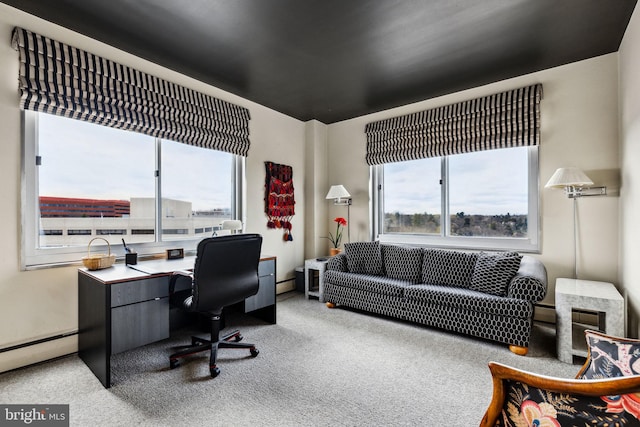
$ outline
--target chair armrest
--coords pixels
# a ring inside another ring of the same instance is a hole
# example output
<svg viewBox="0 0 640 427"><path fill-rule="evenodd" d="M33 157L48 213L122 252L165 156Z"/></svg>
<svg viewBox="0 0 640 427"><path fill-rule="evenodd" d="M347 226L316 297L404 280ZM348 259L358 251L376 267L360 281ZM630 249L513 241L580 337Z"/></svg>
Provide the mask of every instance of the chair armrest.
<svg viewBox="0 0 640 427"><path fill-rule="evenodd" d="M169 293L170 295L174 293L175 289L175 285L177 280L184 277L188 278L193 282L194 277L192 272L184 270L177 270L172 273L170 277L169 288Z"/></svg>
<svg viewBox="0 0 640 427"><path fill-rule="evenodd" d="M518 272L509 283L507 295L509 298L513 298L530 301L534 303L541 301L546 296L547 290L547 274L546 269L543 263L537 259L530 256L523 256Z"/></svg>

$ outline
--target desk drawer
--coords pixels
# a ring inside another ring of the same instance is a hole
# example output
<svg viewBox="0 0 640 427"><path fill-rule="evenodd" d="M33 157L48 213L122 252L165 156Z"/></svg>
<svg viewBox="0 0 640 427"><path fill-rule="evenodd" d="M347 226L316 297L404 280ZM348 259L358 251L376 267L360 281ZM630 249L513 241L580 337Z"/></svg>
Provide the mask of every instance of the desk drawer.
<svg viewBox="0 0 640 427"><path fill-rule="evenodd" d="M111 324L112 338L111 355L164 339L168 338L170 334L169 323L169 298L160 298L160 299L148 301L112 308L111 313Z"/></svg>
<svg viewBox="0 0 640 427"><path fill-rule="evenodd" d="M258 266L258 275L261 277L271 275L275 275L275 260L266 260L264 261L260 261L259 265Z"/></svg>
<svg viewBox="0 0 640 427"><path fill-rule="evenodd" d="M155 278L144 279L127 282L119 283L111 285L111 307L117 307L129 304L161 298L168 296L168 277L157 277Z"/></svg>
<svg viewBox="0 0 640 427"><path fill-rule="evenodd" d="M257 294L250 297L245 300L245 312L253 311L265 307L270 306L275 304L275 275L259 276L259 289Z"/></svg>

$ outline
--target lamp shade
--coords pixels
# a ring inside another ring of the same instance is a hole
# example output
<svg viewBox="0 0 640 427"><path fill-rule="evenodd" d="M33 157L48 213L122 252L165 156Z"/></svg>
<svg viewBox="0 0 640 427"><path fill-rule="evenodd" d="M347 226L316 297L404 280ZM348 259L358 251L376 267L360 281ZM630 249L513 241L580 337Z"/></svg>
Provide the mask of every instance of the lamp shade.
<svg viewBox="0 0 640 427"><path fill-rule="evenodd" d="M234 231L241 230L242 228L242 221L238 220L226 220L222 222L222 229L225 230L230 230Z"/></svg>
<svg viewBox="0 0 640 427"><path fill-rule="evenodd" d="M338 199L351 197L350 193L347 191L343 185L333 185L330 189L326 196L326 199Z"/></svg>
<svg viewBox="0 0 640 427"><path fill-rule="evenodd" d="M577 187L581 187L593 185L593 181L579 169L575 167L567 167L565 168L558 168L546 184L544 188L556 188Z"/></svg>

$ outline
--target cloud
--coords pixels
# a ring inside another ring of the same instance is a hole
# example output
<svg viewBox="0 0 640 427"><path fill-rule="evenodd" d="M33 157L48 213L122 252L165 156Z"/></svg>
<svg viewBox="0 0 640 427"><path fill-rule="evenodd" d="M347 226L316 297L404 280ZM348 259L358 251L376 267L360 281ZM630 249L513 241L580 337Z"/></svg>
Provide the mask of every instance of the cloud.
<svg viewBox="0 0 640 427"><path fill-rule="evenodd" d="M133 197L155 197L155 147L154 138L134 132L124 131L93 124L44 114L39 114L39 153L42 158L42 164L39 168L39 194L49 196L128 200ZM231 208L231 178L232 154L167 141L163 143L162 164L162 197L192 202L195 209Z"/></svg>
<svg viewBox="0 0 640 427"><path fill-rule="evenodd" d="M449 176L449 204L451 213L462 212L469 214L493 215L500 214L526 214L528 210L528 167L527 150L523 148L494 150L452 156L448 158ZM399 212L407 214L420 213L440 213L441 207L440 164L442 159L432 158L385 165L384 176L385 212Z"/></svg>

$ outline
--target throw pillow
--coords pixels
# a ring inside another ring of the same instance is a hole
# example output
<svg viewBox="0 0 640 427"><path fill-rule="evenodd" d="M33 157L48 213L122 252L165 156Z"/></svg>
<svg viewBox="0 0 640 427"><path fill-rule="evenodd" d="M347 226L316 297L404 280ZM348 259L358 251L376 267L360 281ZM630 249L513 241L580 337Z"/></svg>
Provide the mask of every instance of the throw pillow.
<svg viewBox="0 0 640 427"><path fill-rule="evenodd" d="M452 251L436 249L426 249L424 255L422 278L423 283L438 285L464 287L469 287L471 279L477 259L478 254L459 251Z"/></svg>
<svg viewBox="0 0 640 427"><path fill-rule="evenodd" d="M382 267L382 259L380 245L378 241L372 242L363 242L345 243L345 255L346 255L349 272L362 274L381 275L383 274Z"/></svg>
<svg viewBox="0 0 640 427"><path fill-rule="evenodd" d="M585 336L591 356L589 359L590 364L583 368L579 377L582 379L598 379L636 375L640 375L640 340L618 337L611 337L597 332L589 331L585 331Z"/></svg>
<svg viewBox="0 0 640 427"><path fill-rule="evenodd" d="M474 270L469 288L475 290L482 292L499 296L506 296L509 284L511 280L516 274L520 266L522 255L515 252L505 252L493 254L480 253L477 260Z"/></svg>
<svg viewBox="0 0 640 427"><path fill-rule="evenodd" d="M393 245L383 245L383 254L384 266L387 277L402 280L406 280L417 284L420 280L421 276L423 253L423 249Z"/></svg>

